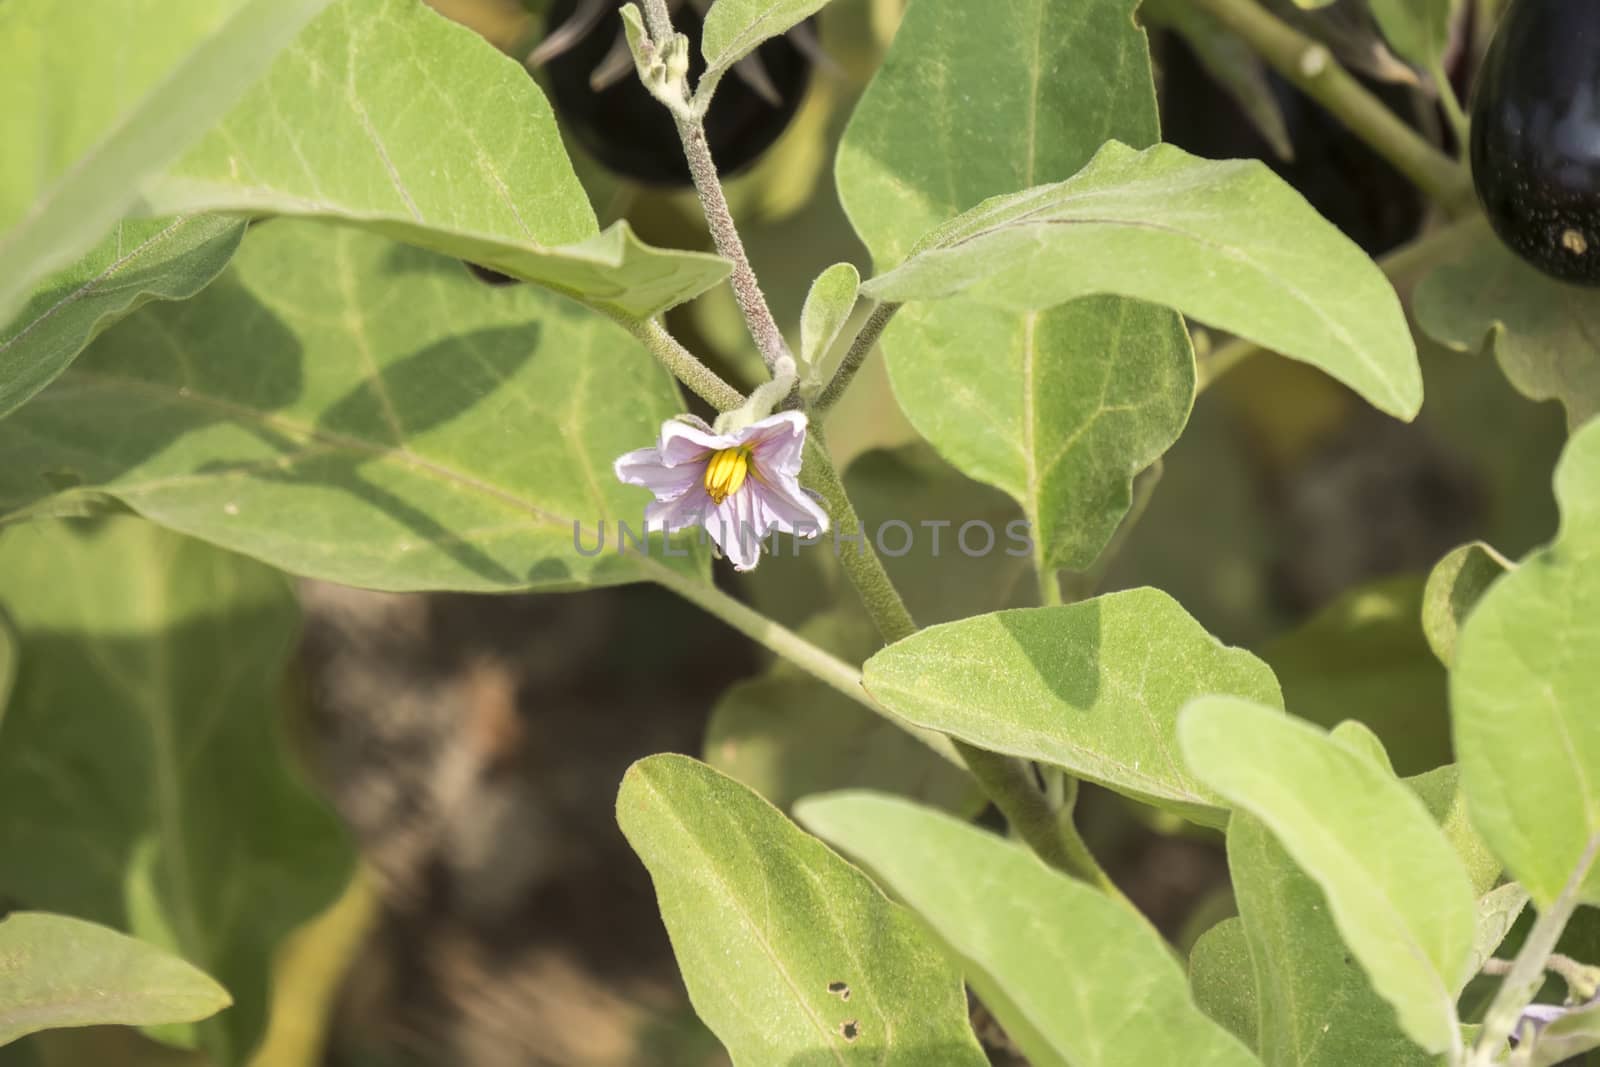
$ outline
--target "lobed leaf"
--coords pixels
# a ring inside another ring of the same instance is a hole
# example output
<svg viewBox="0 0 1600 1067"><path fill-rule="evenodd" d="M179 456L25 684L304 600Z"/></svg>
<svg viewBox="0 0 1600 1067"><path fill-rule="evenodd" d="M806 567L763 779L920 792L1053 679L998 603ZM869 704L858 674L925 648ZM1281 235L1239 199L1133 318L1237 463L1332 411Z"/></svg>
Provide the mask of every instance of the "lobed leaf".
<svg viewBox="0 0 1600 1067"><path fill-rule="evenodd" d="M1466 870L1420 800L1388 772L1309 725L1237 698L1218 696L1195 701L1180 719L1178 733L1187 762L1202 779L1269 829L1293 859L1321 888L1339 933L1370 978L1374 989L1395 1007L1402 1031L1431 1054L1460 1047L1454 997L1467 977L1476 918L1475 898ZM1242 819L1230 834L1249 831ZM1258 970L1258 989L1270 985Z"/></svg>
<svg viewBox="0 0 1600 1067"><path fill-rule="evenodd" d="M1259 1062L1230 1033L1196 1009L1182 972L1158 933L1123 904L1042 864L1024 848L947 816L900 799L867 793L843 793L803 800L796 811L801 823L864 863L891 891L915 910L965 968L968 982L1033 1064L1103 1067L1180 1063L1197 1067L1248 1067Z"/></svg>
<svg viewBox="0 0 1600 1067"><path fill-rule="evenodd" d="M53 381L96 335L150 300L182 300L192 297L219 274L236 250L246 225L241 221L217 216L193 215L168 219L123 221L77 262L42 282L9 325L0 330L0 417L4 417Z"/></svg>
<svg viewBox="0 0 1600 1067"><path fill-rule="evenodd" d="M273 954L284 935L329 904L348 878L352 848L335 819L292 773L277 729L283 682L297 619L292 591L281 573L127 517L110 517L90 526L36 523L0 535L0 595L17 623L24 665L0 740L0 851L0 895L122 929L203 969L225 984L235 1000L232 1010L194 1029L218 1067L242 1062L263 1031L269 1003Z"/></svg>
<svg viewBox="0 0 1600 1067"><path fill-rule="evenodd" d="M1592 422L1572 436L1554 477L1563 523L1556 541L1489 586L1459 632L1451 681L1454 739L1472 819L1488 842L1542 910L1554 903L1600 830L1600 717L1594 713L1594 694L1600 690L1600 422ZM1581 901L1600 904L1600 870L1592 867L1577 892Z"/></svg>
<svg viewBox="0 0 1600 1067"><path fill-rule="evenodd" d="M1258 1051L1259 997L1252 968L1249 945L1242 920L1236 916L1222 920L1202 934L1191 949L1188 964L1188 978L1194 1000L1200 1010L1239 1039L1248 1048Z"/></svg>
<svg viewBox="0 0 1600 1067"><path fill-rule="evenodd" d="M1171 598L1155 589L1135 589L1065 606L1002 611L926 629L877 653L864 666L864 686L884 707L912 723L989 750L1052 764L1129 796L1206 824L1221 825L1226 819L1226 802L1185 766L1178 751L1175 724L1180 707L1203 693L1230 693L1266 703L1282 702L1272 671L1246 651L1226 647L1209 635Z"/></svg>
<svg viewBox="0 0 1600 1067"><path fill-rule="evenodd" d="M1600 411L1600 296L1593 290L1557 282L1523 262L1498 241L1484 224L1473 242L1456 259L1436 269L1418 285L1413 301L1418 325L1432 339L1463 352L1491 348L1508 380L1518 392L1535 400L1558 400L1566 410L1569 427L1576 428Z"/></svg>
<svg viewBox="0 0 1600 1067"><path fill-rule="evenodd" d="M149 210L159 214L203 211L314 216L356 225L565 293L611 315L644 319L716 285L728 274L728 264L717 256L650 248L622 222L598 235L595 218L566 153L549 103L522 67L470 30L411 0L335 0L212 132L143 191Z"/></svg>
<svg viewBox="0 0 1600 1067"><path fill-rule="evenodd" d="M173 955L98 924L58 915L14 910L0 924L0 1047L30 1033L50 1028L111 1025L141 1025L202 1020L227 1007L232 1002L226 990L201 971Z"/></svg>
<svg viewBox="0 0 1600 1067"><path fill-rule="evenodd" d="M617 801L617 821L650 872L677 960L696 1011L725 1045L737 1067L821 1067L825 1064L872 1064L914 1067L982 1067L986 1062L971 1031L959 975L929 942L911 913L886 899L868 879L743 786L686 757L661 754L635 764L624 778Z"/></svg>
<svg viewBox="0 0 1600 1067"><path fill-rule="evenodd" d="M1397 295L1374 263L1268 168L1256 161L1206 162L1165 144L1139 152L1113 141L1073 179L991 199L926 235L904 264L865 283L862 293L882 301L932 300L970 291L999 306L1024 311L1052 307L1080 297L1108 293L1159 303L1318 367L1360 393L1381 410L1409 420L1421 408L1422 386L1416 351Z"/></svg>
<svg viewBox="0 0 1600 1067"><path fill-rule="evenodd" d="M109 496L157 522L303 575L383 589L548 589L639 580L671 569L700 574L706 555L685 549L669 560L659 537L643 552L620 553L619 519L642 531L647 492L618 484L609 469L615 456L649 443L682 405L673 382L623 330L568 302L528 287L491 287L478 282L459 264L358 231L284 219L250 233L228 273L191 302L147 307L98 340L54 385L0 424L0 514L13 517ZM597 525L604 522L606 541L596 553Z"/></svg>
<svg viewBox="0 0 1600 1067"><path fill-rule="evenodd" d="M0 6L0 101L0 145L0 260L0 326L11 320L25 294L51 272L66 267L101 239L134 201L140 178L168 164L219 119L328 0L114 0L93 4L60 3L55 0L9 0Z"/></svg>

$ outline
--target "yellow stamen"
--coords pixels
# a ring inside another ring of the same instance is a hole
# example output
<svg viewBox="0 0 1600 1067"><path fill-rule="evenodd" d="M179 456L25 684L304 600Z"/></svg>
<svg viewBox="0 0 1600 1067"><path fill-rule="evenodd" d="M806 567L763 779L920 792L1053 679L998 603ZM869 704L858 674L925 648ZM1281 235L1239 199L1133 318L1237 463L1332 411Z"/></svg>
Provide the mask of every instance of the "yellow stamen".
<svg viewBox="0 0 1600 1067"><path fill-rule="evenodd" d="M725 499L738 491L746 479L749 465L750 448L746 446L720 450L712 456L706 467L704 485L714 504L720 505Z"/></svg>

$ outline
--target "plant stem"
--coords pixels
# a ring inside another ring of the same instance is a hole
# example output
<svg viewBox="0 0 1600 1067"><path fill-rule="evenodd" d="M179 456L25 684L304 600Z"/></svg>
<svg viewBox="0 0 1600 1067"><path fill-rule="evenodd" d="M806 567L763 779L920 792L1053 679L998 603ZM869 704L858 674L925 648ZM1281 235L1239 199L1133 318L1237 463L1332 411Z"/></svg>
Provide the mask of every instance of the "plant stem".
<svg viewBox="0 0 1600 1067"><path fill-rule="evenodd" d="M1456 138L1460 154L1465 158L1469 142L1469 120L1456 93L1453 85L1441 62L1436 60L1430 66L1429 73L1436 86L1440 102Z"/></svg>
<svg viewBox="0 0 1600 1067"><path fill-rule="evenodd" d="M814 678L914 736L950 762L958 764L962 761L950 739L933 731L923 730L893 715L872 699L862 686L862 676L858 669L751 608L706 580L694 579L663 565L653 567L653 580L716 617L740 633L804 670Z"/></svg>
<svg viewBox="0 0 1600 1067"><path fill-rule="evenodd" d="M885 570L829 456L818 425L813 424L807 441L803 469L806 479L821 495L835 527L835 543L853 541L853 550L838 552L841 564L883 640L891 644L914 634L918 627Z"/></svg>
<svg viewBox="0 0 1600 1067"><path fill-rule="evenodd" d="M1554 903L1540 913L1485 1014L1478 1042L1464 1060L1466 1067L1493 1067L1522 1014L1543 982L1545 972L1559 939L1580 901L1580 891L1600 851L1600 834L1590 840L1573 874Z"/></svg>
<svg viewBox="0 0 1600 1067"><path fill-rule="evenodd" d="M791 358L749 261L722 188L717 170L711 156L702 120L675 113L674 118L687 162L706 220L718 252L732 263L731 285L751 335L770 373L776 374L781 358ZM665 0L644 0L644 14L653 40L661 48L674 34Z"/></svg>
<svg viewBox="0 0 1600 1067"><path fill-rule="evenodd" d="M1472 243L1485 238L1486 222L1480 214L1475 214L1422 235L1405 245L1378 259L1377 263L1403 298L1433 268L1455 258ZM1234 367L1266 349L1246 339L1236 338L1219 346L1198 363L1197 395L1203 392Z"/></svg>
<svg viewBox="0 0 1600 1067"><path fill-rule="evenodd" d="M1451 213L1460 213L1472 203L1472 190L1467 172L1410 128L1337 63L1327 48L1282 22L1254 0L1193 0L1194 5L1208 13L1244 40L1285 78L1310 96L1394 166L1428 196Z"/></svg>
<svg viewBox="0 0 1600 1067"><path fill-rule="evenodd" d="M811 406L818 420L841 399L856 374L877 343L888 324L902 305L894 303L884 303L878 305L863 324L830 381Z"/></svg>
<svg viewBox="0 0 1600 1067"><path fill-rule="evenodd" d="M618 317L617 321L629 329L673 376L718 411L728 411L739 407L746 399L740 392L707 367L691 353L656 320L639 321Z"/></svg>

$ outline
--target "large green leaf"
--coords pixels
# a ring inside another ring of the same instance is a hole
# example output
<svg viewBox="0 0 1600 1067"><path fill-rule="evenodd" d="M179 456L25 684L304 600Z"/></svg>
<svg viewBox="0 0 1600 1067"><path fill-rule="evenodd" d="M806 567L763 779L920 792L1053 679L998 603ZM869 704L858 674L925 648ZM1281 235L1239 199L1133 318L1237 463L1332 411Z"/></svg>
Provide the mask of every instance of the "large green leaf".
<svg viewBox="0 0 1600 1067"><path fill-rule="evenodd" d="M0 325L10 320L24 295L49 273L66 266L95 244L135 200L142 176L169 163L223 115L327 0L107 0L92 4L39 0L8 0L0 5L0 101L0 145L0 264Z"/></svg>
<svg viewBox="0 0 1600 1067"><path fill-rule="evenodd" d="M206 974L173 955L100 925L64 916L30 912L12 912L0 924L0 1046L42 1029L116 1024L141 1025L196 1021L214 1015L232 1002L227 992Z"/></svg>
<svg viewBox="0 0 1600 1067"><path fill-rule="evenodd" d="M1072 175L1109 136L1141 144L1157 139L1156 111L1146 41L1131 17L1132 3L1097 0L1009 0L980 4L954 0L915 0L884 63L857 109L840 146L836 175L845 207L881 270L899 261L924 232L989 196ZM902 309L882 341L896 394L916 429L965 474L1004 489L1026 509L1046 567L1088 568L1129 506L1132 477L1170 446L1186 422L1194 387L1193 355L1179 319L1165 310L1110 297L1068 308L1022 313L976 300Z"/></svg>
<svg viewBox="0 0 1600 1067"><path fill-rule="evenodd" d="M1241 1043L1195 1008L1182 971L1157 932L1118 901L1042 865L1025 849L945 815L899 799L868 793L844 793L805 800L796 812L804 825L864 863L892 892L914 909L963 963L969 983L1035 1066L1140 1067L1157 1064L1245 1067L1259 1063Z"/></svg>
<svg viewBox="0 0 1600 1067"><path fill-rule="evenodd" d="M1046 311L1018 313L972 301L959 301L896 320L887 350L894 391L918 430L964 473L1008 492L1032 519L1042 561L1047 567L1087 569L1106 545L1131 503L1133 476L1159 458L1183 431L1195 393L1194 357L1181 321L1164 309L1112 297L1096 297Z"/></svg>
<svg viewBox="0 0 1600 1067"><path fill-rule="evenodd" d="M339 0L314 22L215 130L144 190L149 209L162 214L203 210L319 216L359 225L565 292L609 313L641 319L690 298L721 281L729 269L719 257L649 248L622 223L597 236L595 218L564 149L550 106L524 69L467 28L450 22L415 0Z"/></svg>
<svg viewBox="0 0 1600 1067"><path fill-rule="evenodd" d="M986 749L1056 765L1129 796L1216 826L1225 821L1227 804L1184 766L1173 730L1179 709L1195 696L1226 692L1270 704L1282 703L1271 669L1247 652L1222 645L1202 629L1174 600L1156 589L1135 589L1065 606L1003 611L929 628L876 654L864 666L864 684L877 700L900 717Z"/></svg>
<svg viewBox="0 0 1600 1067"><path fill-rule="evenodd" d="M1454 998L1467 978L1476 921L1476 898L1465 868L1421 801L1387 771L1304 723L1237 698L1205 697L1186 708L1177 728L1184 754L1195 773L1267 828L1298 865L1320 886L1340 935L1371 980L1374 989L1395 1007L1402 1031L1426 1050L1437 1054L1460 1046ZM1237 815L1230 837L1248 830L1247 818ZM1271 987L1258 962L1257 989Z"/></svg>
<svg viewBox="0 0 1600 1067"><path fill-rule="evenodd" d="M1071 180L994 198L926 235L905 264L864 284L864 294L887 301L927 300L970 291L997 305L1022 311L1048 308L1082 296L1106 292L1160 303L1322 369L1391 414L1409 419L1421 408L1422 386L1416 351L1398 297L1375 263L1309 206L1301 196L1258 161L1206 162L1165 144L1139 152L1113 141Z"/></svg>
<svg viewBox="0 0 1600 1067"><path fill-rule="evenodd" d="M1600 690L1600 420L1574 433L1556 472L1555 487L1563 512L1558 540L1491 585L1459 632L1451 686L1454 739L1472 818L1493 848L1542 909L1553 903L1600 831L1600 715L1596 715L1595 696ZM1600 868L1592 867L1579 892L1583 901L1600 904Z"/></svg>
<svg viewBox="0 0 1600 1067"><path fill-rule="evenodd" d="M1600 411L1600 296L1595 290L1556 282L1522 261L1490 234L1486 227L1458 259L1439 267L1419 284L1413 302L1420 329L1437 341L1462 351L1477 351L1488 343L1514 389L1535 400L1559 400L1566 410L1570 427L1580 425Z"/></svg>
<svg viewBox="0 0 1600 1067"><path fill-rule="evenodd" d="M49 384L96 335L128 313L152 299L187 300L217 276L236 250L245 228L244 222L217 216L193 215L171 219L124 221L75 264L45 280L24 305L14 321L0 329L0 418Z"/></svg>
<svg viewBox="0 0 1600 1067"><path fill-rule="evenodd" d="M1264 1063L1317 1067L1350 1067L1359 1063L1388 1067L1428 1067L1438 1060L1412 1043L1401 1029L1392 1009L1376 991L1340 936L1323 890L1301 869L1259 820L1238 812L1228 827L1228 855L1230 872L1240 913L1239 928L1248 947L1247 966L1253 970L1252 991L1256 999L1257 1050Z"/></svg>
<svg viewBox="0 0 1600 1067"><path fill-rule="evenodd" d="M986 1062L970 1029L959 975L928 940L911 914L887 900L869 880L747 788L695 761L679 756L653 756L632 766L623 781L617 802L617 821L649 870L676 956L696 1011L728 1048L737 1067L818 1067L848 1064L903 1065L910 1067L978 1067Z"/></svg>
<svg viewBox="0 0 1600 1067"><path fill-rule="evenodd" d="M229 272L191 302L147 307L99 339L54 385L0 424L0 512L60 510L85 497L109 495L158 522L302 574L376 588L557 588L641 579L671 566L697 572L705 556L665 560L657 537L649 555L618 552L618 519L640 531L647 492L617 484L609 468L617 454L649 443L682 403L671 380L624 331L571 303L529 287L487 287L458 264L363 232L301 221L277 221L250 233ZM594 547L599 523L606 523L606 548L594 556Z"/></svg>
<svg viewBox="0 0 1600 1067"><path fill-rule="evenodd" d="M352 850L334 819L291 773L277 733L285 666L293 644L296 611L290 586L278 572L131 518L117 516L92 526L40 523L9 529L0 539L0 594L21 634L23 668L0 738L0 835L0 893L19 901L109 925L179 954L223 982L237 1002L231 1011L198 1027L199 1037L219 1066L243 1061L266 1022L273 953L283 935L330 903L348 876Z"/></svg>

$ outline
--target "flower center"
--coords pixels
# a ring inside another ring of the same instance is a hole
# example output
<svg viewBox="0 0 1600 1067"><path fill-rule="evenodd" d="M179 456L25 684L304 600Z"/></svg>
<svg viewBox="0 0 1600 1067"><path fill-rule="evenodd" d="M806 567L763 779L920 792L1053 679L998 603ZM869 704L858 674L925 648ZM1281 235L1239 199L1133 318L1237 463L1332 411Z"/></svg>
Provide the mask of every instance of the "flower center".
<svg viewBox="0 0 1600 1067"><path fill-rule="evenodd" d="M720 505L725 499L738 491L747 477L751 449L747 446L719 450L711 458L706 467L704 479L705 487L714 504Z"/></svg>

